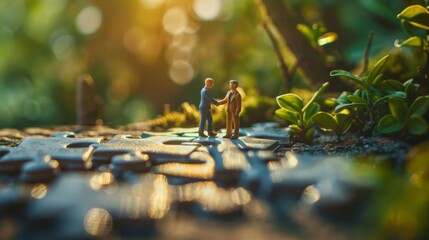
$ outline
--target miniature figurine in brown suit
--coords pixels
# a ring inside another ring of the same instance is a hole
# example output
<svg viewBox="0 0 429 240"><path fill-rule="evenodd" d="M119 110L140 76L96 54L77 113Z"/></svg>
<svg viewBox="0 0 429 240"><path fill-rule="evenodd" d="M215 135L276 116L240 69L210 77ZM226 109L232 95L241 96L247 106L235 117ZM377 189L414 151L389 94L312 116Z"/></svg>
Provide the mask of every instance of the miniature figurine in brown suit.
<svg viewBox="0 0 429 240"><path fill-rule="evenodd" d="M231 90L227 92L227 93L224 99L218 102L219 105L224 104L226 104L227 119L226 124L226 130L227 132L224 138L230 138L235 139L239 137L239 131L240 125L239 114L241 111L241 96L239 92L237 90L238 85L238 81L236 80L231 80L229 86ZM232 135L232 128L234 125L234 135Z"/></svg>

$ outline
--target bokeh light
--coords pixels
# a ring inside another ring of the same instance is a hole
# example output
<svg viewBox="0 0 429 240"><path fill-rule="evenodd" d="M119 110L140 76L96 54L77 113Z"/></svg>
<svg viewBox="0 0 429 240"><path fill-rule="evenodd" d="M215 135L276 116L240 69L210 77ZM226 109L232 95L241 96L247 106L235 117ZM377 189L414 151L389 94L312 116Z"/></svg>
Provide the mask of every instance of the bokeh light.
<svg viewBox="0 0 429 240"><path fill-rule="evenodd" d="M194 75L194 71L193 67L189 62L182 60L177 60L179 61L174 61L170 69L169 73L172 80L176 83L180 85L185 85L187 84L193 79Z"/></svg>
<svg viewBox="0 0 429 240"><path fill-rule="evenodd" d="M51 49L52 51L58 59L63 59L70 55L73 51L74 50L75 40L72 35L68 34L65 30L61 30L54 32L51 36Z"/></svg>
<svg viewBox="0 0 429 240"><path fill-rule="evenodd" d="M140 3L145 7L151 9L157 8L161 6L165 1L166 0L140 0Z"/></svg>
<svg viewBox="0 0 429 240"><path fill-rule="evenodd" d="M318 189L313 185L310 185L303 191L302 198L303 201L308 204L313 204L320 200L320 193Z"/></svg>
<svg viewBox="0 0 429 240"><path fill-rule="evenodd" d="M112 173L108 172L101 172L103 173L98 173L92 176L89 183L90 183L90 187L95 190L99 190L103 187L107 186L111 184L115 181L115 179Z"/></svg>
<svg viewBox="0 0 429 240"><path fill-rule="evenodd" d="M81 10L78 15L76 19L76 26L79 32L86 35L91 34L98 30L102 23L102 16L101 12L97 7L93 6L88 6Z"/></svg>
<svg viewBox="0 0 429 240"><path fill-rule="evenodd" d="M31 190L31 197L35 199L42 199L46 196L48 189L48 187L44 184L35 184Z"/></svg>
<svg viewBox="0 0 429 240"><path fill-rule="evenodd" d="M104 236L110 233L113 223L113 219L109 212L107 210L100 208L91 208L87 213L84 219L84 228L86 232L94 236Z"/></svg>
<svg viewBox="0 0 429 240"><path fill-rule="evenodd" d="M150 64L155 62L159 57L162 51L162 45L158 43L160 42L160 37L153 33L149 31L144 31L143 27L139 26L135 26L128 29L125 33L123 38L123 42L126 49L130 52L138 56L140 60L144 63Z"/></svg>
<svg viewBox="0 0 429 240"><path fill-rule="evenodd" d="M185 29L188 23L188 18L186 13L184 9L180 7L173 7L166 11L166 12L163 17L162 21L164 30L169 33L174 35L179 33Z"/></svg>
<svg viewBox="0 0 429 240"><path fill-rule="evenodd" d="M216 19L220 14L222 9L222 2L219 0L195 0L193 5L193 9L198 18L202 20L209 21Z"/></svg>

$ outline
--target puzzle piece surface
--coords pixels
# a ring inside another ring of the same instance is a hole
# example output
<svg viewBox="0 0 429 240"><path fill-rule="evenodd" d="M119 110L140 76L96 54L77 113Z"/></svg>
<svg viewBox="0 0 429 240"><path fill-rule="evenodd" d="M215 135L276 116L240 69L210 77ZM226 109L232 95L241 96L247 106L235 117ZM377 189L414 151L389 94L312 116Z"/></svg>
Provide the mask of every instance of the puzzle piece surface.
<svg viewBox="0 0 429 240"><path fill-rule="evenodd" d="M168 136L152 136L145 138L131 138L130 136L122 135L117 135L106 143L95 145L96 149L93 153L93 161L101 163L110 163L112 156L123 154L137 152L148 154L150 158L156 161L157 158L167 157L174 158L183 158L187 156L199 146L198 144L184 144L189 143L195 138L191 138Z"/></svg>
<svg viewBox="0 0 429 240"><path fill-rule="evenodd" d="M0 169L5 168L9 170L19 170L23 163L30 161L42 161L47 156L55 160L59 161L60 165L66 167L69 165L80 165L84 166L88 160L93 150L92 144L96 144L101 142L103 138L67 138L63 137L37 138L30 137L24 139L17 147L8 149L8 153L3 156L0 160Z"/></svg>
<svg viewBox="0 0 429 240"><path fill-rule="evenodd" d="M276 126L261 125L242 130L247 135L236 139L225 139L221 137L198 138L195 129L180 129L159 133L92 128L60 128L54 131L41 129L27 129L17 143L23 140L21 145L4 145L10 147L0 147L0 170L19 170L20 175L0 172L0 221L5 220L1 214L5 208L17 219L25 218L26 222L20 223L23 238L28 239L35 236L40 239L49 239L53 236L68 239L116 238L135 239L155 237L161 239L186 239L199 238L211 233L209 237L256 238L282 239L287 238L297 239L320 238L319 232L339 233L344 229L330 225L322 218L322 223L315 221L316 212L348 218L358 211L355 203L374 188L374 181L354 175L350 159L343 157L321 157L313 158L274 149L280 139L271 134L278 130ZM304 227L305 234L285 231L284 226ZM3 193L8 187L26 186L25 192L18 188L15 193ZM50 165L56 162L61 166L61 171ZM27 137L32 134L46 138ZM95 167L85 166L94 162ZM262 136L268 132L270 136ZM125 134L141 137L131 137Z"/></svg>

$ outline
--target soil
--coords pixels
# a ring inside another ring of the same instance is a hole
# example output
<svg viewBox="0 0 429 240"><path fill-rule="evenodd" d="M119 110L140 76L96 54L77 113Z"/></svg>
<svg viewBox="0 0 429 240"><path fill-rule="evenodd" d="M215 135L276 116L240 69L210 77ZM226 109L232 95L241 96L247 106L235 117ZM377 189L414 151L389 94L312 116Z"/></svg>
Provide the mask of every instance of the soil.
<svg viewBox="0 0 429 240"><path fill-rule="evenodd" d="M378 136L367 137L359 136L352 134L347 134L338 141L337 137L333 134L319 133L315 137L314 141L310 144L296 142L282 143L277 150L279 152L288 152L286 151L302 154L307 154L317 156L329 156L338 155L362 157L363 158L370 156L372 161L378 161L381 159L388 162L396 168L400 170L403 166L408 152L410 148L410 144L406 142Z"/></svg>

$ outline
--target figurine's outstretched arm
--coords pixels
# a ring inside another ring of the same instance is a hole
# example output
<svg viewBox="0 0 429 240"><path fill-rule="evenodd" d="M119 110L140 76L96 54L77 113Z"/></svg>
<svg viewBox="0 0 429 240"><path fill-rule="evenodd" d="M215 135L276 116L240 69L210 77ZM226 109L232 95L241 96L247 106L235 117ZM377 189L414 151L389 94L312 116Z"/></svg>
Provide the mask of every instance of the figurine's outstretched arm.
<svg viewBox="0 0 429 240"><path fill-rule="evenodd" d="M204 97L205 99L213 104L217 105L219 104L217 100L211 97L210 92L208 91L206 91L204 95Z"/></svg>
<svg viewBox="0 0 429 240"><path fill-rule="evenodd" d="M227 93L224 99L218 101L218 105L222 105L227 103L228 93Z"/></svg>

